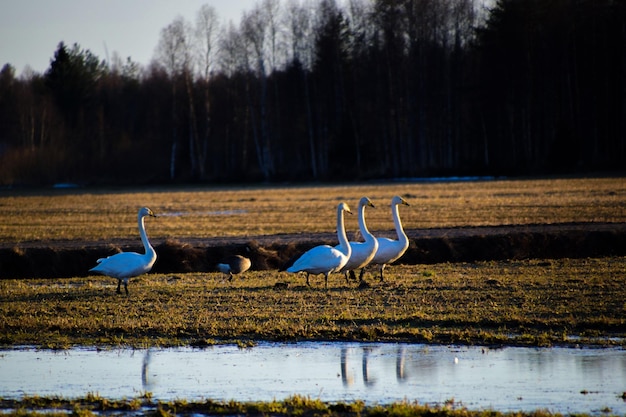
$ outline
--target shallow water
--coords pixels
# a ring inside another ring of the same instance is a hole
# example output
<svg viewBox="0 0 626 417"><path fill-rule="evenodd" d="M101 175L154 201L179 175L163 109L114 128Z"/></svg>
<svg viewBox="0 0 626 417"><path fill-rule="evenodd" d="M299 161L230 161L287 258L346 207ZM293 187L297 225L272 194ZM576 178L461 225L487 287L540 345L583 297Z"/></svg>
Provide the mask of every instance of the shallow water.
<svg viewBox="0 0 626 417"><path fill-rule="evenodd" d="M613 413L626 415L626 402L620 397L626 389L626 351L621 349L519 348L514 347L492 350L480 347L432 346L408 344L308 343L290 344L262 344L245 350L232 346L217 346L205 349L179 348L175 349L119 350L72 349L60 352L25 349L0 351L0 397L19 398L25 395L80 397L92 392L108 398L131 398L149 390L157 400L186 399L192 401L205 399L246 401L283 399L295 394L332 402L362 400L368 403L387 403L406 400L438 406L448 401L473 409L492 409L503 411L547 409L554 412L567 413L581 412L599 414L608 409Z"/></svg>

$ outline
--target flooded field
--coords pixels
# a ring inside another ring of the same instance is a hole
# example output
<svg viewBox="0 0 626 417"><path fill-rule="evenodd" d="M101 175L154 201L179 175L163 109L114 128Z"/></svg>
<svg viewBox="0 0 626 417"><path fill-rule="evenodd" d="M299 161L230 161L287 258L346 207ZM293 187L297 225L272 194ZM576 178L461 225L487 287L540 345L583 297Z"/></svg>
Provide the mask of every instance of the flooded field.
<svg viewBox="0 0 626 417"><path fill-rule="evenodd" d="M212 400L263 401L286 398L295 394L331 402L363 400L367 403L385 404L405 400L431 405L451 404L472 409L491 409L503 411L544 409L558 413L626 414L626 404L623 395L626 390L626 352L622 349L527 348L510 347L497 349L478 347L399 344L309 342L284 344L261 344L245 350L231 345L199 349L187 348L142 350L120 349L115 350L73 349L65 351L22 349L0 351L0 397L21 399L25 395L80 397L92 392L108 398L132 398L151 391L154 400L186 399L190 401Z"/></svg>

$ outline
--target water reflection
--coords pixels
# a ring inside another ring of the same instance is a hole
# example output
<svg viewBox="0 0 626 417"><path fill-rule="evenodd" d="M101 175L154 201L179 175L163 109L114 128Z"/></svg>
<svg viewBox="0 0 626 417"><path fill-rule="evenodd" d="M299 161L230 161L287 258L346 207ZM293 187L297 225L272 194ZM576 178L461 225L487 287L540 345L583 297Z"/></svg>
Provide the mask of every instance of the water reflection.
<svg viewBox="0 0 626 417"><path fill-rule="evenodd" d="M405 371L405 347L402 345L397 347L396 368L396 378L398 382L405 382L407 375Z"/></svg>
<svg viewBox="0 0 626 417"><path fill-rule="evenodd" d="M349 359L357 357L353 348L343 347L341 348L340 365L342 382L344 386L349 387L355 383L355 372L350 368ZM361 371L364 385L367 387L371 387L375 385L377 381L375 372L371 371L369 364L371 355L375 348L371 346L365 346L360 349L359 353L361 356ZM398 351L396 363L396 373L398 381L404 380L404 347L398 347Z"/></svg>
<svg viewBox="0 0 626 417"><path fill-rule="evenodd" d="M148 371L151 359L151 355L152 349L147 349L144 354L141 372L141 378L143 390L147 392L151 391L154 386L153 379L148 377Z"/></svg>
<svg viewBox="0 0 626 417"><path fill-rule="evenodd" d="M0 351L0 397L13 398L29 395L83 396L91 392L110 398L128 398L149 391L156 400L186 399L191 400L207 399L248 401L281 399L296 394L329 401L363 400L368 403L384 403L407 400L436 405L452 399L471 409L493 409L505 411L546 409L561 413L599 413L607 406L614 414L626 414L626 404L620 397L626 389L626 351L619 349L545 349L511 348L492 350L470 347L454 347L399 344L317 343L263 344L250 349L240 349L234 346L218 346L202 350L187 348L175 349L121 350L104 351L77 349L61 352L29 350Z"/></svg>
<svg viewBox="0 0 626 417"><path fill-rule="evenodd" d="M341 374L343 385L347 387L352 386L354 382L354 373L350 370L348 362L348 354L349 349L346 347L341 347L341 356L340 360L341 366Z"/></svg>
<svg viewBox="0 0 626 417"><path fill-rule="evenodd" d="M370 358L370 354L373 350L373 348L369 346L365 346L363 349L362 365L363 379L365 386L369 387L374 386L376 382L376 378L374 374L370 372L369 362Z"/></svg>

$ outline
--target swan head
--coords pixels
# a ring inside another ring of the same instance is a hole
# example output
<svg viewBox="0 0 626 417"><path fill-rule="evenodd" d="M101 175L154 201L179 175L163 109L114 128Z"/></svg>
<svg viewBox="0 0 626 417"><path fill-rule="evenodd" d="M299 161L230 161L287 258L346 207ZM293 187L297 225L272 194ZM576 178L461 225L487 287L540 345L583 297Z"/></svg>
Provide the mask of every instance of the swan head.
<svg viewBox="0 0 626 417"><path fill-rule="evenodd" d="M338 205L338 210L341 211L348 212L346 213L352 214L352 213L348 205L344 202L343 202Z"/></svg>
<svg viewBox="0 0 626 417"><path fill-rule="evenodd" d="M374 205L368 197L362 197L359 202L359 206L361 207L366 206L374 208L376 207Z"/></svg>
<svg viewBox="0 0 626 417"><path fill-rule="evenodd" d="M406 200L399 196L395 196L392 198L391 205L393 206L402 204L403 205L410 206L410 205Z"/></svg>
<svg viewBox="0 0 626 417"><path fill-rule="evenodd" d="M138 215L140 216L138 217L147 217L145 216L157 217L153 212L152 210L147 207L142 207L139 211Z"/></svg>

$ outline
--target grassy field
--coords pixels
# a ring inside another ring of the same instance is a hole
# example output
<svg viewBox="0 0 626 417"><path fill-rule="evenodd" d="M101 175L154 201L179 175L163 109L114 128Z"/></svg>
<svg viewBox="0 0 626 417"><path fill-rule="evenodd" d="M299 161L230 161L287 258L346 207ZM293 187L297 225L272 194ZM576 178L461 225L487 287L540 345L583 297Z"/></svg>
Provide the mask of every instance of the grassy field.
<svg viewBox="0 0 626 417"><path fill-rule="evenodd" d="M306 287L304 277L274 270L251 271L229 283L221 273L147 274L131 280L129 296L115 295L116 280L100 276L53 279L0 279L0 347L8 348L26 345L57 349L80 345L106 347L197 346L228 342L250 347L260 340L334 340L403 341L422 343L541 346L565 345L626 346L626 258L615 256L580 259L540 259L422 265L394 265L388 268L385 282L380 282L370 273L365 277L370 285L364 288L337 275L331 277L331 289L323 290L323 277L312 278L313 288ZM442 183L407 183L293 187L287 186L120 189L40 190L0 190L0 247L17 248L21 245L54 247L55 243L91 241L107 246L109 240L137 240L136 213L140 206L150 206L160 217L147 220L148 233L153 241L272 235L277 234L335 232L335 207L341 200L355 206L361 196L368 195L378 207L366 212L370 230L389 232L392 228L388 205L392 195L403 195L411 204L400 211L406 229L592 222L626 223L626 181L622 178L591 178ZM142 397L112 401L91 394L80 399L26 398L14 401L0 398L0 408L6 415L86 415L115 414L274 415L401 416L405 415L488 416L512 415L495 411L472 411L450 405L434 408L411 403L366 407L362 402L331 404L300 397L266 403L188 403L183 400L170 403L153 402L149 393ZM356 215L345 219L349 232L357 229ZM514 415L554 415L548 411Z"/></svg>
<svg viewBox="0 0 626 417"><path fill-rule="evenodd" d="M381 417L507 417L554 417L560 415L546 410L540 410L529 412L501 412L493 410L482 410L472 411L458 405L451 399L441 406L435 407L408 401L386 405L366 405L363 401L331 403L326 403L320 400L299 396L294 396L286 399L265 402L207 401L189 402L183 399L169 402L155 401L148 395L130 399L110 400L91 393L83 398L73 399L30 397L17 401L0 399L0 409L14 410L3 415L10 416L66 416L70 414L76 416L125 415L142 415L166 417L179 415L208 416L296 416ZM611 415L606 409L604 415ZM575 414L581 417L585 414Z"/></svg>
<svg viewBox="0 0 626 417"><path fill-rule="evenodd" d="M170 275L150 274L131 280L129 297L114 294L115 281L105 277L74 278L57 281L45 280L0 280L0 344L5 346L34 345L46 348L65 348L76 344L103 346L129 345L138 347L183 345L204 346L216 343L252 343L256 340L351 340L545 346L567 344L622 345L626 334L626 258L602 258L473 263L469 264L401 265L390 267L387 282L380 283L369 276L370 288L359 288L339 275L331 276L331 289L323 290L322 278L312 279L313 288L306 287L303 276L274 271L253 271L228 283L220 273ZM275 287L276 282L287 284L287 288Z"/></svg>
<svg viewBox="0 0 626 417"><path fill-rule="evenodd" d="M141 206L148 206L161 217L148 221L147 228L150 238L155 240L260 235L291 233L332 232L335 228L335 206L345 200L355 211L358 200L364 195L370 197L377 208L366 211L370 231L388 231L393 229L388 204L395 194L405 197L412 207L401 207L401 217L406 229L423 228L582 222L626 222L626 178L593 178L584 179L509 180L476 182L424 183L376 183L338 186L268 186L227 188L215 187L176 187L141 189L106 189L0 191L0 245L10 245L27 241L68 240L100 240L137 238L136 213ZM357 229L357 216L347 216L346 225L349 232Z"/></svg>
<svg viewBox="0 0 626 417"><path fill-rule="evenodd" d="M399 340L412 342L541 345L566 344L623 344L626 333L626 258L604 257L595 259L532 260L422 265L395 265L389 268L386 283L368 274L369 288L359 288L339 275L331 276L331 290L324 290L321 277L312 279L314 288L306 288L304 277L274 270L250 271L242 278L228 283L219 273L149 274L130 280L130 297L114 295L116 280L99 276L45 280L30 279L0 280L0 346L31 345L60 349L77 344L151 346L191 345L200 346L222 342L252 343L256 340ZM92 190L3 191L0 198L0 244L17 245L24 241L77 240L137 239L136 209L147 204L162 216L148 221L148 232L152 239L334 231L335 206L341 200L355 204L359 197L367 194L379 207L367 211L371 231L392 229L388 206L392 195L403 195L412 205L400 210L406 228L573 222L626 222L626 180L619 178L500 181L468 183L377 184L344 186L214 188L210 189ZM356 216L348 219L348 229L356 229Z"/></svg>

